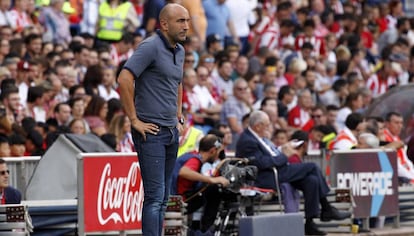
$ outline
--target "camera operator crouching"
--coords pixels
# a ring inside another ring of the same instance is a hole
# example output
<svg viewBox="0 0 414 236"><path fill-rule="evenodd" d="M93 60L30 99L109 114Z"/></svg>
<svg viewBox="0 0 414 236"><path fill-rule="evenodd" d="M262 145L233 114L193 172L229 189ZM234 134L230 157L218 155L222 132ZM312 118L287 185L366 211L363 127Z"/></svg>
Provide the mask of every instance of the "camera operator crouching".
<svg viewBox="0 0 414 236"><path fill-rule="evenodd" d="M204 206L204 211L201 219L200 226L192 226L194 230L200 229L203 232L209 230L214 223L221 201L225 198L229 197L225 191L220 191L220 185L225 187L229 185L229 181L222 176L214 177L201 174L201 168L204 163L212 163L219 158L217 157L223 148L220 138L212 134L208 134L201 139L199 143L199 152L193 152L185 153L177 159L173 172L171 191L171 194L181 195L187 203L187 214L190 214ZM209 185L202 191L201 190L205 184ZM197 194L200 190L201 194Z"/></svg>

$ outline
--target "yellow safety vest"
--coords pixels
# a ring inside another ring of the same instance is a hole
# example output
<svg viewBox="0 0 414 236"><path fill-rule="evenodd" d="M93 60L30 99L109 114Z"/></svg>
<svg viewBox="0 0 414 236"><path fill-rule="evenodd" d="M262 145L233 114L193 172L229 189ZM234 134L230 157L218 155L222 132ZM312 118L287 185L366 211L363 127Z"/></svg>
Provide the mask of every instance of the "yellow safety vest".
<svg viewBox="0 0 414 236"><path fill-rule="evenodd" d="M190 127L189 133L183 137L181 138L184 138L183 142L179 147L177 155L177 157L179 157L185 153L197 150L198 148L198 143L202 136L204 135L202 131L196 128L192 127Z"/></svg>
<svg viewBox="0 0 414 236"><path fill-rule="evenodd" d="M126 18L130 7L132 7L131 3L129 2L122 3L122 4L115 8L111 8L111 6L105 1L99 6L99 29L97 35L97 39L116 41L121 39L123 32L123 30L126 24Z"/></svg>

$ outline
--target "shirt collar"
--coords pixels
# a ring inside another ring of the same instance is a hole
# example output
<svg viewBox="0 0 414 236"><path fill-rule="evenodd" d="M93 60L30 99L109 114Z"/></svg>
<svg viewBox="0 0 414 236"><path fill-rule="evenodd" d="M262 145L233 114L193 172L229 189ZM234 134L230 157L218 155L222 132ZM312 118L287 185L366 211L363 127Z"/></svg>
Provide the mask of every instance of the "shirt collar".
<svg viewBox="0 0 414 236"><path fill-rule="evenodd" d="M277 153L273 150L272 151L272 147L267 144L264 140L264 138L260 137L250 126L247 128L252 134L262 145L272 156L276 156L279 154Z"/></svg>
<svg viewBox="0 0 414 236"><path fill-rule="evenodd" d="M174 48L172 47L171 46L169 42L165 36L163 35L159 29L157 29L156 32L163 42L166 48L173 52L175 52L179 50L178 44L176 44Z"/></svg>

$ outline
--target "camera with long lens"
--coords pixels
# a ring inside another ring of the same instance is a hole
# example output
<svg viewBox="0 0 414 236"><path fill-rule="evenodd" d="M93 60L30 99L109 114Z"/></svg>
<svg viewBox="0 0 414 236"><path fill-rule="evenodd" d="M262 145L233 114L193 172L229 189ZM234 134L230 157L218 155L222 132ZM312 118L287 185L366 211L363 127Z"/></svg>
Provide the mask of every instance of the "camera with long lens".
<svg viewBox="0 0 414 236"><path fill-rule="evenodd" d="M229 180L230 184L226 189L235 193L238 193L240 190L240 188L246 185L252 185L257 176L258 170L256 166L250 165L246 165L247 161L235 161L237 162L227 161L220 169L220 175L224 177Z"/></svg>

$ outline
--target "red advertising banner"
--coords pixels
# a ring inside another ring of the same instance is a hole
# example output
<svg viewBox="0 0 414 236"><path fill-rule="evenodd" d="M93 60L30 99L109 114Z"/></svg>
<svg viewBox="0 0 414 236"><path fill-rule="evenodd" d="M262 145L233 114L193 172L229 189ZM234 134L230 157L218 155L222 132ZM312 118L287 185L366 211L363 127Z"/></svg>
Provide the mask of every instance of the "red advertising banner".
<svg viewBox="0 0 414 236"><path fill-rule="evenodd" d="M81 177L78 181L83 182L83 186L80 187L83 193L79 195L83 210L83 219L84 223L83 228L84 233L112 231L135 230L141 229L141 215L144 193L137 156L128 154L120 155L108 153L101 153L99 154L82 154L82 158L80 161Z"/></svg>

